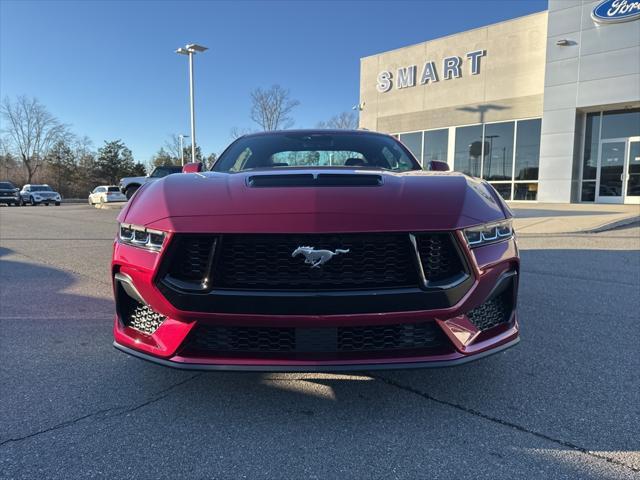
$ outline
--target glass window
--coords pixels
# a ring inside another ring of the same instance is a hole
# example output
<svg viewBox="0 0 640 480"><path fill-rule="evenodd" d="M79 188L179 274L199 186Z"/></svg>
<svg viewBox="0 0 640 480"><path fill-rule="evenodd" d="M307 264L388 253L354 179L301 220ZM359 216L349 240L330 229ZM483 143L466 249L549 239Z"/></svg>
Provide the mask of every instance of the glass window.
<svg viewBox="0 0 640 480"><path fill-rule="evenodd" d="M591 113L587 114L585 133L585 146L583 162L583 179L596 179L598 150L600 131L600 112L596 113Z"/></svg>
<svg viewBox="0 0 640 480"><path fill-rule="evenodd" d="M605 139L612 138L620 138L640 135L640 109L632 109L634 110L616 111L604 112L602 120L602 131L601 138Z"/></svg>
<svg viewBox="0 0 640 480"><path fill-rule="evenodd" d="M516 183L514 191L514 200L522 200L535 201L537 198L538 182L534 183Z"/></svg>
<svg viewBox="0 0 640 480"><path fill-rule="evenodd" d="M539 159L541 134L541 119L528 120L518 121L517 130L516 146L515 165L515 180L538 180Z"/></svg>
<svg viewBox="0 0 640 480"><path fill-rule="evenodd" d="M426 163L433 160L447 162L448 148L448 137L449 129L440 129L442 130L425 131L424 134L423 162Z"/></svg>
<svg viewBox="0 0 640 480"><path fill-rule="evenodd" d="M483 173L483 177L489 181L512 180L513 150L514 122L504 122L506 123L488 124L485 127L484 139L485 143ZM510 184L508 197L510 197Z"/></svg>
<svg viewBox="0 0 640 480"><path fill-rule="evenodd" d="M422 132L415 132L417 133L400 134L399 138L402 143L411 151L417 160L421 162L422 140Z"/></svg>
<svg viewBox="0 0 640 480"><path fill-rule="evenodd" d="M476 126L460 127L456 128L455 141L454 164L454 170L476 177L480 176L481 157L482 145L482 125L474 125Z"/></svg>
<svg viewBox="0 0 640 480"><path fill-rule="evenodd" d="M582 183L581 201L586 202L595 202L596 181L587 181Z"/></svg>
<svg viewBox="0 0 640 480"><path fill-rule="evenodd" d="M501 195L503 199L507 200L511 200L511 189L512 183L508 182L510 183L491 183L491 184L496 191Z"/></svg>
<svg viewBox="0 0 640 480"><path fill-rule="evenodd" d="M420 166L398 141L387 136L368 132L339 132L324 133L284 131L242 137L233 142L213 166L212 171L233 172L255 169L266 169L285 166L300 168L311 166L319 167L327 166L332 162L332 168L361 166L378 169L387 169L396 171L419 170Z"/></svg>

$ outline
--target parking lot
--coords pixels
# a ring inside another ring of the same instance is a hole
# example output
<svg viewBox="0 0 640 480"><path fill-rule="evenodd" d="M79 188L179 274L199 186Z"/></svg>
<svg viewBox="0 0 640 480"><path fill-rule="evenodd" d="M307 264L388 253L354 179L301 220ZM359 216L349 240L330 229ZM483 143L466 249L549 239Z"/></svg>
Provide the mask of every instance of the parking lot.
<svg viewBox="0 0 640 480"><path fill-rule="evenodd" d="M522 235L520 239L523 260L519 302L522 342L514 348L469 365L435 370L388 371L354 375L308 374L207 373L174 371L123 355L112 347L113 302L108 267L118 210L99 210L80 204L55 207L0 208L0 478L9 478L443 478L638 478L640 471L640 352L637 327L640 316L640 228L637 224L597 234Z"/></svg>

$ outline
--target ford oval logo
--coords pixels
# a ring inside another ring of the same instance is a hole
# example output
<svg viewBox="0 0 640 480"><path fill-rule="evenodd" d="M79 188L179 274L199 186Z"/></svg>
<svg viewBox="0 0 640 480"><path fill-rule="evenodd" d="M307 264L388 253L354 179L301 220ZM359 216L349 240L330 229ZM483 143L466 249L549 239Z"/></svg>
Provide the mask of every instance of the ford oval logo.
<svg viewBox="0 0 640 480"><path fill-rule="evenodd" d="M592 11L591 16L593 20L599 23L616 23L629 21L640 18L640 0L604 0L595 7Z"/></svg>

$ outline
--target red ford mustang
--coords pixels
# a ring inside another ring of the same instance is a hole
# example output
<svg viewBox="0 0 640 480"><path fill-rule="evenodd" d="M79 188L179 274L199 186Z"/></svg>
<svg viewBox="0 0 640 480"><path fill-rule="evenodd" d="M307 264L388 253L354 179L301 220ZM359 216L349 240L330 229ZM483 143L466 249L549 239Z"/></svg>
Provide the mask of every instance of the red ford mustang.
<svg viewBox="0 0 640 480"><path fill-rule="evenodd" d="M112 273L117 311L114 327L115 347L125 352L163 365L191 369L289 371L324 371L443 366L456 365L506 349L519 341L516 307L519 260L510 211L495 190L484 181L453 172L423 170L408 150L392 136L363 131L275 131L242 137L231 144L210 171L202 172L197 164L188 164L185 171L142 186L119 216L119 230L114 246ZM443 170L446 165L431 161L431 170Z"/></svg>

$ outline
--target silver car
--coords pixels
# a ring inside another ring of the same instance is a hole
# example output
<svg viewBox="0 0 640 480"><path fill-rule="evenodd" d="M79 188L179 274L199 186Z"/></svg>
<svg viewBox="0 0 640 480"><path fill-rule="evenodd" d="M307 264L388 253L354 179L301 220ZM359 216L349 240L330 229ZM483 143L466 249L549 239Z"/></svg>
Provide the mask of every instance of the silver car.
<svg viewBox="0 0 640 480"><path fill-rule="evenodd" d="M27 204L34 206L44 203L46 206L52 203L59 207L62 198L59 193L54 191L48 184L41 184L37 185L33 184L25 184L19 194L20 205L24 206Z"/></svg>

